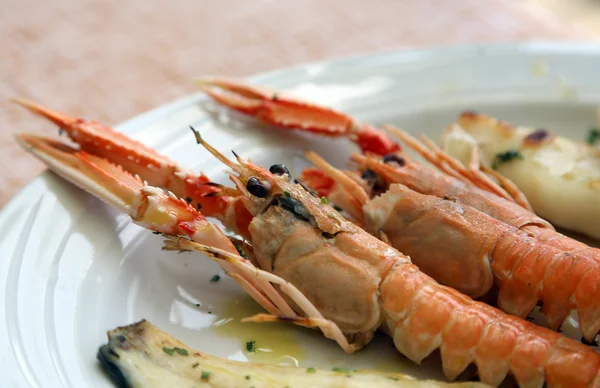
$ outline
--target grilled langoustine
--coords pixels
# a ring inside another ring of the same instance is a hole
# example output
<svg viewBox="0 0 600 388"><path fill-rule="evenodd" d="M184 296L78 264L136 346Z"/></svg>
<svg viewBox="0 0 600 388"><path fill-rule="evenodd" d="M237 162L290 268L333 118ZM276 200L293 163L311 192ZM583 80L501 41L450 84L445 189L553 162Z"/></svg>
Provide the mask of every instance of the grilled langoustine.
<svg viewBox="0 0 600 388"><path fill-rule="evenodd" d="M551 329L558 329L572 310L576 310L582 335L588 341L592 342L600 328L600 250L556 232L550 223L533 213L527 198L514 183L494 170L475 163L465 166L424 137L422 142L395 127L387 126L387 130L438 168L432 169L410 158L400 147L387 146L385 156L381 148L360 146L364 153L351 155L359 170L339 173L322 160L317 169L306 169L300 177L302 181L341 207L360 225L366 226L372 234L383 238L405 253L428 274L443 283L475 297L486 295L497 283L499 290L498 306L508 313L525 318L539 303ZM358 124L351 117L329 109L287 98L279 92L268 93L247 84L221 79L203 79L202 88L215 100L233 109L254 115L269 123L317 133L348 138L358 143L346 128L372 127ZM280 114L280 106L285 107L289 102L303 106L302 114L285 110ZM245 109L248 104L259 108L252 110ZM340 127L341 117L349 124ZM395 143L389 136L383 143ZM375 132L382 138L386 132ZM313 154L312 161L321 159Z"/></svg>
<svg viewBox="0 0 600 388"><path fill-rule="evenodd" d="M22 103L36 112L52 119L80 144L80 148L34 135L21 134L16 137L20 144L59 175L129 214L139 225L167 235L165 249L201 251L219 263L232 278L269 312L246 319L255 322L284 321L319 329L350 354L368 344L376 330L383 330L391 336L398 351L417 363L439 348L444 374L453 380L470 365L475 363L480 381L497 386L510 374L523 387L560 386L587 387L600 385L600 355L585 345L469 298L453 289L442 285L419 270L410 258L341 216L335 209L301 185L291 182L290 174L278 164L267 170L237 156L233 162L206 143L196 131L196 140L229 168L235 189L208 185L217 190L208 195L209 199L222 198L243 205L250 219L246 233L249 237L242 247L248 259L243 258L230 240L187 201L131 175L122 164L116 165L110 160L127 160L144 179L151 178L154 166L164 167L165 186L178 187L177 179L193 184L195 180L162 156L154 161L152 152L106 127L69 117L31 103Z"/></svg>

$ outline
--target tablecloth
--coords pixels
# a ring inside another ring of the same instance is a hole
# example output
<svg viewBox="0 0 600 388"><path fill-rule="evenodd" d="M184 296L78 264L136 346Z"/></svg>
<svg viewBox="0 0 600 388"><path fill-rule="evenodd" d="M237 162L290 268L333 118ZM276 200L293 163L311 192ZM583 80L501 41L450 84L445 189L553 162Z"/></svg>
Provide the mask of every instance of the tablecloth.
<svg viewBox="0 0 600 388"><path fill-rule="evenodd" d="M600 37L598 2L593 0L422 0L418 1L400 0L301 0L297 1L273 0L142 0L120 1L90 0L1 0L0 5L0 74L3 81L0 85L0 166L0 208L29 181L44 169L43 165L18 147L13 138L15 132L33 131L55 136L56 127L39 120L7 100L19 96L33 99L57 109L112 125L163 103L196 91L191 78L203 74L240 76L306 62L375 51L455 44L539 41L597 42Z"/></svg>

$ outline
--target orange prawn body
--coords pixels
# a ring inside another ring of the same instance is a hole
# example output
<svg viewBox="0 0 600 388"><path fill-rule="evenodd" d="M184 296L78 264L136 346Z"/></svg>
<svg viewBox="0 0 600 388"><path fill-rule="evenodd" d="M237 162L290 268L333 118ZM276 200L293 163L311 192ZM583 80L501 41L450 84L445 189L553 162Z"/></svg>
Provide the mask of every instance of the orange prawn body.
<svg viewBox="0 0 600 388"><path fill-rule="evenodd" d="M446 199L420 194L401 185L394 184L382 195L370 201L363 207L367 230L374 234L384 231L393 246L410 256L423 271L439 281L473 297L484 296L496 283L499 287L498 306L505 311L524 319L540 300L551 327L557 329L573 308L578 310L581 327L590 330L585 334L593 336L600 329L594 321L597 305L588 301L600 299L597 285L600 281L600 268L594 260L587 260L576 253L566 253L558 248L541 242L522 231L452 199Z"/></svg>
<svg viewBox="0 0 600 388"><path fill-rule="evenodd" d="M497 386L510 374L522 387L541 387L545 382L551 387L588 387L600 384L600 355L585 345L476 301L451 288L442 285L424 273L405 255L359 227L340 217L332 217L306 220L279 206L271 206L255 215L249 229L252 238L254 255L260 268L271 271L298 287L326 318L331 319L358 348L368 343L378 328L390 334L397 349L414 362L418 363L439 348L445 376L453 380L471 364L475 364L482 382ZM336 214L334 209L309 194L285 185L283 189L301 204L309 214Z"/></svg>
<svg viewBox="0 0 600 388"><path fill-rule="evenodd" d="M573 309L578 313L579 324L583 337L592 342L600 327L600 251L556 232L549 223L517 205L476 187L470 186L454 178L409 162L401 167L385 164L375 159L357 156L363 167L373 169L389 186L388 191L372 200L363 208L370 232L376 235L382 231L396 248L411 256L412 260L437 280L473 297L480 297L489 291L495 283L499 288L498 305L503 311L525 318L540 301L548 326L557 330Z"/></svg>

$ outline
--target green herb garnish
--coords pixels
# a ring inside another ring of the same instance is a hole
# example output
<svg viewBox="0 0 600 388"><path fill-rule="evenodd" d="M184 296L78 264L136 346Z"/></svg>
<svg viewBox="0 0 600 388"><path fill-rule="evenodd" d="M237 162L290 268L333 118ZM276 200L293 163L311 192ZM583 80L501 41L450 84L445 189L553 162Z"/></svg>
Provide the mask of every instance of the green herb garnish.
<svg viewBox="0 0 600 388"><path fill-rule="evenodd" d="M183 356L188 356L188 351L185 349L180 348L176 347L173 350L177 352L179 354Z"/></svg>
<svg viewBox="0 0 600 388"><path fill-rule="evenodd" d="M287 191L285 191L283 192L286 197L291 197L291 194Z"/></svg>
<svg viewBox="0 0 600 388"><path fill-rule="evenodd" d="M175 352L183 356L188 356L188 351L185 349L180 348L176 347L173 348L163 347L163 351L172 357Z"/></svg>
<svg viewBox="0 0 600 388"><path fill-rule="evenodd" d="M162 233L157 231L152 231L152 233L156 235L160 235Z"/></svg>
<svg viewBox="0 0 600 388"><path fill-rule="evenodd" d="M310 374L315 373L316 373L316 369L312 367L308 367L310 368L307 368L306 372Z"/></svg>
<svg viewBox="0 0 600 388"><path fill-rule="evenodd" d="M240 255L241 256L245 259L247 259L247 257L245 253L240 245L236 243L233 243L233 244Z"/></svg>
<svg viewBox="0 0 600 388"><path fill-rule="evenodd" d="M328 200L324 195L320 200L322 204L328 204L329 202Z"/></svg>
<svg viewBox="0 0 600 388"><path fill-rule="evenodd" d="M515 159L523 159L523 157L521 153L517 150L508 150L508 151L501 153L497 154L492 164L492 168L495 169L501 164L504 163L511 161Z"/></svg>
<svg viewBox="0 0 600 388"><path fill-rule="evenodd" d="M335 367L331 369L335 372L344 373L352 373L353 371L352 369L346 368Z"/></svg>
<svg viewBox="0 0 600 388"><path fill-rule="evenodd" d="M587 143L591 145L593 145L600 141L600 130L597 128L591 128L588 134L587 139Z"/></svg>
<svg viewBox="0 0 600 388"><path fill-rule="evenodd" d="M246 375L245 378L246 380L250 380L251 379L250 375Z"/></svg>
<svg viewBox="0 0 600 388"><path fill-rule="evenodd" d="M202 371L201 376L201 380L204 381L208 381L211 375L211 373L207 371Z"/></svg>
<svg viewBox="0 0 600 388"><path fill-rule="evenodd" d="M255 352L256 350L255 345L255 341L248 341L246 344L246 348L248 352Z"/></svg>
<svg viewBox="0 0 600 388"><path fill-rule="evenodd" d="M220 280L220 276L217 274L218 275L214 275L211 279L210 282L218 282Z"/></svg>
<svg viewBox="0 0 600 388"><path fill-rule="evenodd" d="M340 212L344 210L340 207L336 205L333 206L333 207L336 211Z"/></svg>
<svg viewBox="0 0 600 388"><path fill-rule="evenodd" d="M199 365L199 363L197 362L191 366L193 367L191 368L197 368Z"/></svg>

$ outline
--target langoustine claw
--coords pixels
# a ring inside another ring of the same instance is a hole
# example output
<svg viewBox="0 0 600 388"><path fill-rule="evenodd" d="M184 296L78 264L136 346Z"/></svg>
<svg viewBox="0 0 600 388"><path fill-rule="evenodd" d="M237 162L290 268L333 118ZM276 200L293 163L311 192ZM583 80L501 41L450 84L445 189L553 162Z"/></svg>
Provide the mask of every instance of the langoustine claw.
<svg viewBox="0 0 600 388"><path fill-rule="evenodd" d="M289 97L280 92L270 91L265 88L253 86L237 80L224 78L207 78L197 80L201 89L216 101L230 108L255 117L260 120L270 124L292 129L297 129L333 137L345 137L356 143L362 151L382 155L400 150L400 146L388 137L386 133L367 124L361 124L346 114L327 108Z"/></svg>
<svg viewBox="0 0 600 388"><path fill-rule="evenodd" d="M177 197L184 199L193 207L202 211L205 216L219 219L232 231L241 235L247 232L248 225L250 221L250 215L244 206L239 203L238 197L225 194L220 185L213 184L207 176L190 171L179 165L165 156L111 128L93 121L75 117L49 108L28 100L17 99L13 101L26 108L35 114L43 117L54 123L74 142L78 145L78 149L96 157L105 159L111 163L119 166L134 176L138 176L149 185L162 188L171 192Z"/></svg>

